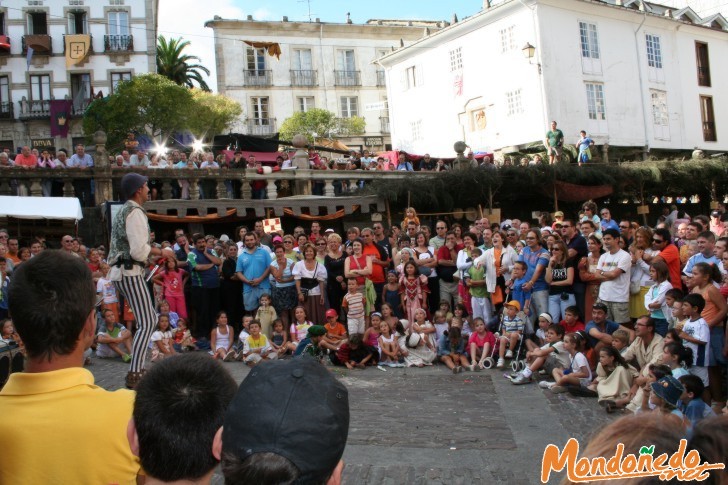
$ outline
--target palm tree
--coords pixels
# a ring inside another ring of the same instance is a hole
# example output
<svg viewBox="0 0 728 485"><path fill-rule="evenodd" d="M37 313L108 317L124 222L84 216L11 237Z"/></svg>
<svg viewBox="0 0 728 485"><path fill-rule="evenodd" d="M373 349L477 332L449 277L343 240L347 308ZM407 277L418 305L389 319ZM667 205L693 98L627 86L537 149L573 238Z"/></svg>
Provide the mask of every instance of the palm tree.
<svg viewBox="0 0 728 485"><path fill-rule="evenodd" d="M157 70L159 74L166 77L176 83L180 85L192 88L195 81L200 88L206 91L210 91L209 87L203 78L201 72L209 75L210 71L205 67L199 64L191 64L190 62L199 62L200 58L196 56L184 55L182 52L190 43L181 39L170 38L169 40L160 35L158 38L157 53Z"/></svg>

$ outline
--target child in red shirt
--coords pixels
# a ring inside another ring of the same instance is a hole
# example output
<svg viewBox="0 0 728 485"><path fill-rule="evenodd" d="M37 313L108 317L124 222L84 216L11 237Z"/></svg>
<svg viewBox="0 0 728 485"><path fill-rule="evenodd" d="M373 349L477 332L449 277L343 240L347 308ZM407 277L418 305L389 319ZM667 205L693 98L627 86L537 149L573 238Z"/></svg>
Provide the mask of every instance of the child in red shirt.
<svg viewBox="0 0 728 485"><path fill-rule="evenodd" d="M565 329L565 334L574 333L581 331L585 331L585 324L579 320L579 312L577 306L571 306L567 307L564 313L564 318L559 324Z"/></svg>
<svg viewBox="0 0 728 485"><path fill-rule="evenodd" d="M319 344L324 348L336 351L347 341L346 329L341 323L337 321L338 315L335 309L330 309L325 312L326 322L324 326L327 332Z"/></svg>
<svg viewBox="0 0 728 485"><path fill-rule="evenodd" d="M490 356L492 350L495 346L495 335L489 330L488 330L483 319L479 317L474 319L473 323L475 332L471 333L468 342L468 348L471 360L470 371L474 371L476 366L476 361L479 369L484 369L484 360Z"/></svg>

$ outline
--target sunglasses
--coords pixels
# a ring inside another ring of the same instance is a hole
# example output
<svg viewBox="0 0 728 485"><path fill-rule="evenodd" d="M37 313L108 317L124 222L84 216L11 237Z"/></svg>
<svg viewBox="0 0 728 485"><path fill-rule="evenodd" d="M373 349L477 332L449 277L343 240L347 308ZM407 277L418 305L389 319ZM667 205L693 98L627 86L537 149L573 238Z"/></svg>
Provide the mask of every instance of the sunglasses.
<svg viewBox="0 0 728 485"><path fill-rule="evenodd" d="M664 242L663 240L659 239L657 239L653 238L653 242L659 244Z"/></svg>
<svg viewBox="0 0 728 485"><path fill-rule="evenodd" d="M621 226L620 224L619 228L622 229L628 229L631 227L627 226Z"/></svg>

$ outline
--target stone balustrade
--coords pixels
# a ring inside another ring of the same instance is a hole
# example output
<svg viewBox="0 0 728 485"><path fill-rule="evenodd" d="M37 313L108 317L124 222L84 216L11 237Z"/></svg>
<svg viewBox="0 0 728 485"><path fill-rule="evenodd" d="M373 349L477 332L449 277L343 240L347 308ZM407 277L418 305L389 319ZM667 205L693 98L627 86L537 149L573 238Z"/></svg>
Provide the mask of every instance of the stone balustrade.
<svg viewBox="0 0 728 485"><path fill-rule="evenodd" d="M84 169L72 168L59 169L0 167L0 195L18 195L43 196L43 182L53 181L57 186L62 185L63 197L74 197L74 182L91 179L95 184L95 204L119 199L118 193L120 181L124 174L131 172L141 173L149 177L150 181L156 181L160 199L167 200L179 197L180 182L189 182L189 200L203 199L199 188L206 187L212 191L203 195L205 199L229 199L229 188L236 188L233 199L252 200L251 182L266 181L267 199L276 199L287 196L312 195L314 183L323 188L320 195L331 198L341 192L334 187L339 183L351 190L360 184L380 178L399 179L410 177L432 177L438 174L433 172L322 170L296 169L261 174L254 169L178 169L174 168L152 169L111 168L107 166Z"/></svg>

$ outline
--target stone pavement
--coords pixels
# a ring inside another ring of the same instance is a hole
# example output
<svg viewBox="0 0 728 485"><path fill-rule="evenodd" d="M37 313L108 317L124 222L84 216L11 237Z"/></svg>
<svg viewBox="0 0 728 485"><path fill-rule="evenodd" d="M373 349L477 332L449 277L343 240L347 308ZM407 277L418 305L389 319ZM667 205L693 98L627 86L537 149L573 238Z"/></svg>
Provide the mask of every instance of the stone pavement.
<svg viewBox="0 0 728 485"><path fill-rule="evenodd" d="M504 371L491 370L453 375L442 365L424 368L348 370L344 368L330 368L350 391L351 423L345 455L344 483L388 485L405 484L539 484L541 458L546 444L553 443L561 446L571 437L576 437L583 446L590 435L614 418L597 405L596 399L577 398L540 389L536 384L515 386L503 377ZM122 388L127 366L119 360L104 360L93 358L93 365L87 368L95 374L97 384L108 389ZM238 382L248 374L248 368L240 363L223 363ZM222 484L222 477L216 476L212 483ZM557 483L561 477L552 475L551 483Z"/></svg>

